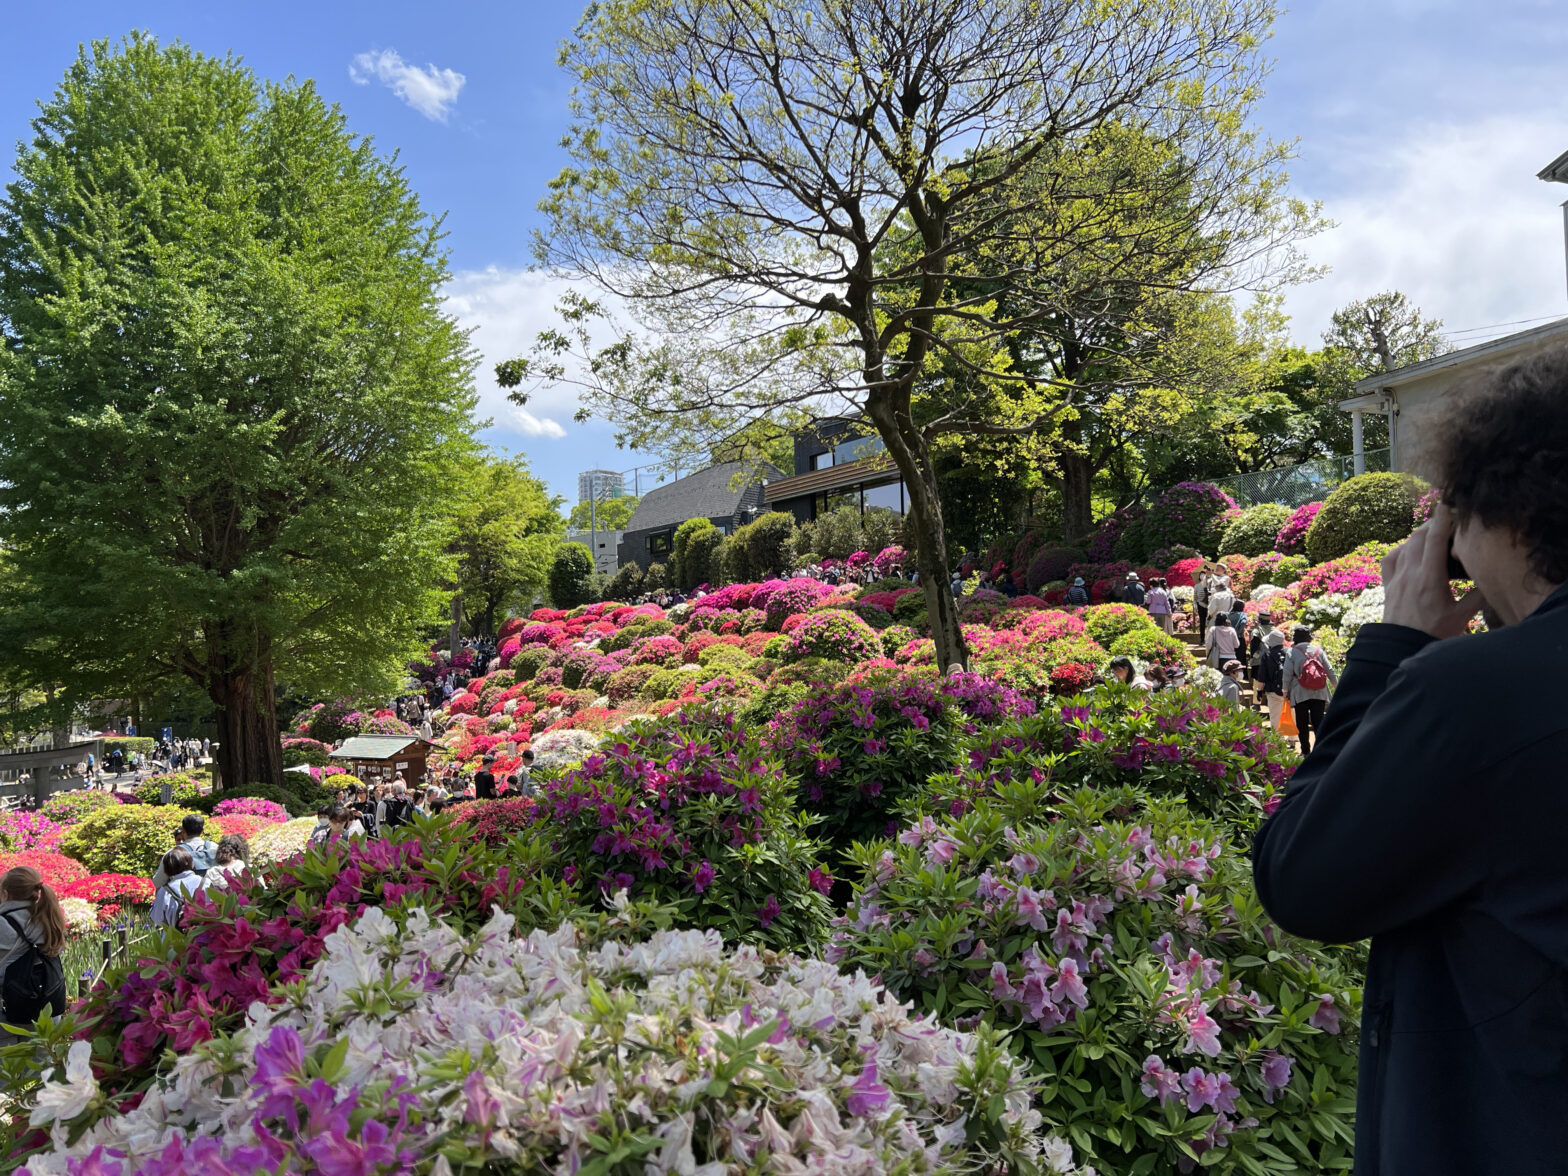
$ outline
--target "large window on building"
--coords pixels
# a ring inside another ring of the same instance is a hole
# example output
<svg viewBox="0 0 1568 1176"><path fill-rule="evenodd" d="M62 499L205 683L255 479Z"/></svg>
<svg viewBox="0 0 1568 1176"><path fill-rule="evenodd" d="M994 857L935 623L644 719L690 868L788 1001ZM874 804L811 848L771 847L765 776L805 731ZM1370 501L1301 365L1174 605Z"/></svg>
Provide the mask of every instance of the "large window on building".
<svg viewBox="0 0 1568 1176"><path fill-rule="evenodd" d="M812 455L809 460L810 462L810 469L814 471L827 468L831 468L834 464L834 454L831 450L826 452Z"/></svg>
<svg viewBox="0 0 1568 1176"><path fill-rule="evenodd" d="M834 452L835 464L841 465L877 455L885 452L885 443L878 437L864 437L845 442L835 447Z"/></svg>
<svg viewBox="0 0 1568 1176"><path fill-rule="evenodd" d="M668 555L672 549L672 534L667 531L649 536L648 545L651 556Z"/></svg>
<svg viewBox="0 0 1568 1176"><path fill-rule="evenodd" d="M864 509L881 508L887 509L901 515L905 512L902 481L882 485L863 488Z"/></svg>

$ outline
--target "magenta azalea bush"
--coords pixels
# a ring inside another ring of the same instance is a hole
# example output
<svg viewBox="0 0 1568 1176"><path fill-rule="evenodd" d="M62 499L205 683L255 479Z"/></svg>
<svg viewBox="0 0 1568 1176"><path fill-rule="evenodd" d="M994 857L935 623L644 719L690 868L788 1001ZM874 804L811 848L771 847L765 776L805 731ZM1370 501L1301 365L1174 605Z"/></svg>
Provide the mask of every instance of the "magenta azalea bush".
<svg viewBox="0 0 1568 1176"><path fill-rule="evenodd" d="M831 880L819 867L814 844L791 802L791 788L777 764L731 713L689 706L664 721L636 720L572 771L543 785L538 798L538 838L569 884L608 893L625 889L635 898L674 905L684 925L718 928L727 938L783 946L815 943L823 937L828 910L824 896Z"/></svg>
<svg viewBox="0 0 1568 1176"><path fill-rule="evenodd" d="M1149 502L1142 524L1145 548L1135 554L1139 559L1153 549L1186 546L1216 557L1225 526L1239 508L1232 498L1210 482L1187 481L1160 493Z"/></svg>
<svg viewBox="0 0 1568 1176"><path fill-rule="evenodd" d="M1275 539L1274 550L1284 555L1306 556L1306 536L1317 514L1324 504L1320 501L1305 504L1297 508L1279 531Z"/></svg>
<svg viewBox="0 0 1568 1176"><path fill-rule="evenodd" d="M901 833L895 846L867 845L852 853L866 880L837 929L828 955L845 967L873 968L893 991L942 1018L1014 1027L1017 1048L1037 1060L1044 1082L1039 1105L1047 1127L1074 1141L1084 1158L1105 1172L1210 1171L1284 1173L1348 1169L1352 1152L1360 948L1331 948L1290 938L1270 923L1253 894L1246 839L1235 840L1225 824L1194 817L1183 805L1147 801L1134 789L1061 795L1057 783L1025 778L960 817L922 821Z"/></svg>
<svg viewBox="0 0 1568 1176"><path fill-rule="evenodd" d="M253 797L246 797L220 801L213 807L213 815L218 817L238 815L258 817L270 823L282 823L291 819L284 806L265 799Z"/></svg>
<svg viewBox="0 0 1568 1176"><path fill-rule="evenodd" d="M1033 713L1034 703L1011 689L976 674L934 680L900 672L887 672L873 680L822 687L802 697L769 724L765 742L781 755L798 788L798 802L805 811L822 816L821 832L837 846L887 834L896 809L934 773L956 765L959 739L981 721L990 723Z"/></svg>
<svg viewBox="0 0 1568 1176"><path fill-rule="evenodd" d="M833 592L831 586L813 579L800 578L796 579L768 581L757 586L751 597L749 608L763 611L767 629L777 632L781 630L786 619L793 614L806 613L821 600Z"/></svg>

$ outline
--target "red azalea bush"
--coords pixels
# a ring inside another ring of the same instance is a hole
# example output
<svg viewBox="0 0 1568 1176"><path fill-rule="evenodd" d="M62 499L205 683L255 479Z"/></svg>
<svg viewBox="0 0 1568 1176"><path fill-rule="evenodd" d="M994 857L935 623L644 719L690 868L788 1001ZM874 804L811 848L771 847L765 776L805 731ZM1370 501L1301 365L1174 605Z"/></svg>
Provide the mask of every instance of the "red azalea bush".
<svg viewBox="0 0 1568 1176"><path fill-rule="evenodd" d="M449 714L465 715L472 714L476 711L479 701L478 696L465 691L451 697L446 705Z"/></svg>
<svg viewBox="0 0 1568 1176"><path fill-rule="evenodd" d="M1193 587L1197 576L1205 561L1200 558L1187 558L1175 562L1167 568L1164 577L1170 587Z"/></svg>
<svg viewBox="0 0 1568 1176"><path fill-rule="evenodd" d="M210 823L208 835L228 836L233 835L245 838L247 842L263 829L278 822L270 821L260 816L241 814L233 814L226 816L215 816Z"/></svg>
<svg viewBox="0 0 1568 1176"><path fill-rule="evenodd" d="M449 820L459 825L490 847L497 848L504 846L533 827L537 817L537 801L530 797L503 797L497 799L462 802L448 808L444 814Z"/></svg>
<svg viewBox="0 0 1568 1176"><path fill-rule="evenodd" d="M75 859L59 853L39 850L28 850L9 854L0 854L0 877L13 868L31 867L39 872L43 881L57 891L62 891L70 884L88 876L88 869Z"/></svg>
<svg viewBox="0 0 1568 1176"><path fill-rule="evenodd" d="M1066 662L1052 668L1049 673L1050 690L1054 694L1067 696L1078 694L1089 688L1092 683L1096 670L1093 665L1079 662Z"/></svg>
<svg viewBox="0 0 1568 1176"><path fill-rule="evenodd" d="M126 874L105 873L84 876L66 885L60 892L61 896L86 900L100 907L111 905L118 907L129 905L149 905L154 899L154 886L149 878Z"/></svg>
<svg viewBox="0 0 1568 1176"><path fill-rule="evenodd" d="M822 599L833 594L833 587L809 578L767 581L757 587L751 598L750 608L763 610L767 629L779 632L786 618L794 614L807 612Z"/></svg>
<svg viewBox="0 0 1568 1176"><path fill-rule="evenodd" d="M647 638L634 648L632 665L651 665L663 668L676 668L685 661L685 649L681 641L672 635L661 635Z"/></svg>

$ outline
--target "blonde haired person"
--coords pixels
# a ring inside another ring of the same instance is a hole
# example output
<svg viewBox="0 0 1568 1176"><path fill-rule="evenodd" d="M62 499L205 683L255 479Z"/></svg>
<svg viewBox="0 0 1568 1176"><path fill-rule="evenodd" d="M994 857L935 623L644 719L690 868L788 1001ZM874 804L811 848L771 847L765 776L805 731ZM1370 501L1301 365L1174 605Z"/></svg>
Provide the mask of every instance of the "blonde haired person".
<svg viewBox="0 0 1568 1176"><path fill-rule="evenodd" d="M7 871L0 881L0 1023L19 1026L31 1025L45 1009L58 1017L65 1011L65 988L63 968L60 958L66 942L67 924L59 899L34 867L20 866Z"/></svg>

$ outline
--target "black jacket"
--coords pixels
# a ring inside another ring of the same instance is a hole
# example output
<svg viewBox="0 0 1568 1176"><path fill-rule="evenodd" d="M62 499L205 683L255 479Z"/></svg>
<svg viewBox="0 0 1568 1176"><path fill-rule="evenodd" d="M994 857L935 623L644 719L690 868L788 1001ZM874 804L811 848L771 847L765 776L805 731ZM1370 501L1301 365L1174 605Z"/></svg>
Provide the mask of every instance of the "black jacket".
<svg viewBox="0 0 1568 1176"><path fill-rule="evenodd" d="M1533 1176L1568 1172L1568 859L1568 693L1559 684L1568 665L1568 592L1565 585L1520 625L1443 642L1403 626L1369 625L1361 630L1312 752L1255 840L1254 877L1262 904L1283 929L1332 943L1373 937L1362 1018L1357 1117L1356 1176Z"/></svg>

